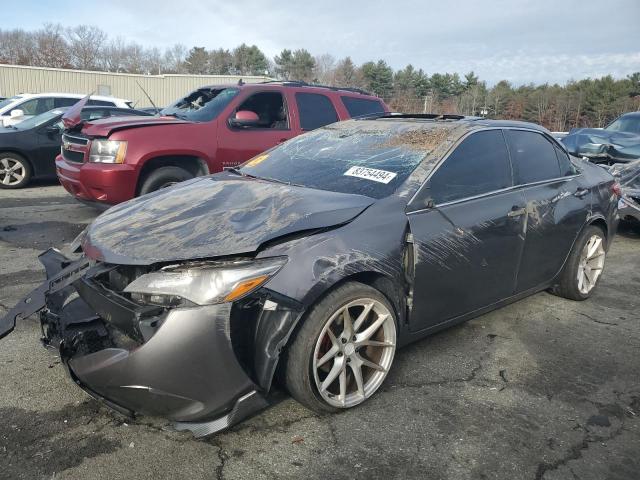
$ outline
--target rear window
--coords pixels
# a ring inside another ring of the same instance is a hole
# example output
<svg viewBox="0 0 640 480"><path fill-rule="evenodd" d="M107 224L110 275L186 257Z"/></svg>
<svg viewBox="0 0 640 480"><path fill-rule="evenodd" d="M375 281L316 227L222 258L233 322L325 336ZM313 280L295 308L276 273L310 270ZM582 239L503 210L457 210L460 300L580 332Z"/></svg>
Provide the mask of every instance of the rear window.
<svg viewBox="0 0 640 480"><path fill-rule="evenodd" d="M384 113L384 109L380 101L368 99L358 98L347 96L341 96L342 101L349 114L352 118L379 113Z"/></svg>
<svg viewBox="0 0 640 480"><path fill-rule="evenodd" d="M505 136L506 136L514 170L514 176L517 184L525 184L557 178L561 176L558 160L552 144L541 134L529 131L513 130L505 130Z"/></svg>
<svg viewBox="0 0 640 480"><path fill-rule="evenodd" d="M295 96L298 108L301 128L307 131L315 129L338 121L338 116L334 107L330 99L326 95L311 93L296 93Z"/></svg>

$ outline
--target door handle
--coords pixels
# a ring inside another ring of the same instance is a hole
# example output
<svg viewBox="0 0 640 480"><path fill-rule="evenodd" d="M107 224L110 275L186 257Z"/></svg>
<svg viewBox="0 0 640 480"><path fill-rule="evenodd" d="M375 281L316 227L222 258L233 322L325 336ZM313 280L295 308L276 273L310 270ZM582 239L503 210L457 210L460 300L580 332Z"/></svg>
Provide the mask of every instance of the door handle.
<svg viewBox="0 0 640 480"><path fill-rule="evenodd" d="M512 217L517 217L525 214L526 212L526 208L519 208L515 205L507 214L507 216Z"/></svg>
<svg viewBox="0 0 640 480"><path fill-rule="evenodd" d="M583 198L589 193L589 189L580 187L575 191L574 196L578 198Z"/></svg>

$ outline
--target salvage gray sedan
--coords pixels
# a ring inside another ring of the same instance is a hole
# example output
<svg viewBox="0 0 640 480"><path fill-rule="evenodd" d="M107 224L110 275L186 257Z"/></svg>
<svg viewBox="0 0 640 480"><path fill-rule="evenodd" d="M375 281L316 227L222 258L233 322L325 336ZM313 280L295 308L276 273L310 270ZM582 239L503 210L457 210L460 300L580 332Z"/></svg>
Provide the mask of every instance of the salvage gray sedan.
<svg viewBox="0 0 640 480"><path fill-rule="evenodd" d="M305 134L226 172L185 182L114 207L95 220L77 241L82 254L70 260L54 249L40 255L49 279L0 320L0 337L12 331L16 320L40 311L44 343L57 347L72 379L85 391L122 413L162 415L201 437L224 428L265 407L275 375L296 399L316 412L352 408L374 395L392 366L397 347L547 288L574 301L588 299L599 280L615 229L619 186L605 169L571 157L547 131L533 124L417 114L347 121Z"/></svg>

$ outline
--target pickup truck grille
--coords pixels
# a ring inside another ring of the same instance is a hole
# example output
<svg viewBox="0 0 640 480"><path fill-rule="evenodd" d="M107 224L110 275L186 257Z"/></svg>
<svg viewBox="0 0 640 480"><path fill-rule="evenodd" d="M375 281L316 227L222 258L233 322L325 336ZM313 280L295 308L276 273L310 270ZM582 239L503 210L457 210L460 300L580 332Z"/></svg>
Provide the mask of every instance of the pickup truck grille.
<svg viewBox="0 0 640 480"><path fill-rule="evenodd" d="M62 137L62 145L61 152L64 159L69 162L80 163L84 162L85 152L90 139L83 137L65 134Z"/></svg>

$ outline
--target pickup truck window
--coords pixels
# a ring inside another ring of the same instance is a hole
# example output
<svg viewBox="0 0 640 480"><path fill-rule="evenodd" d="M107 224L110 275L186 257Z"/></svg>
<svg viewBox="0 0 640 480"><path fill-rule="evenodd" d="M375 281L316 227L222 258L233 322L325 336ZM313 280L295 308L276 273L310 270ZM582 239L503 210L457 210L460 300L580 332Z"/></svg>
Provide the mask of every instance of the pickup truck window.
<svg viewBox="0 0 640 480"><path fill-rule="evenodd" d="M338 116L334 107L330 99L324 95L312 93L296 93L295 96L300 118L300 123L302 130L309 131L338 121Z"/></svg>
<svg viewBox="0 0 640 480"><path fill-rule="evenodd" d="M242 102L236 111L251 111L257 114L259 118L259 124L252 128L261 128L285 130L289 128L288 116L282 94L279 92L259 92L252 95Z"/></svg>
<svg viewBox="0 0 640 480"><path fill-rule="evenodd" d="M202 88L193 92L169 106L160 111L161 115L170 116L174 116L182 119L200 122L204 122L212 120L217 117L220 113L240 91L236 88L226 88L222 89L210 88Z"/></svg>
<svg viewBox="0 0 640 480"><path fill-rule="evenodd" d="M361 98L357 98L348 96L341 96L341 99L351 118L356 118L365 115L380 113L384 113L384 108L380 101Z"/></svg>

